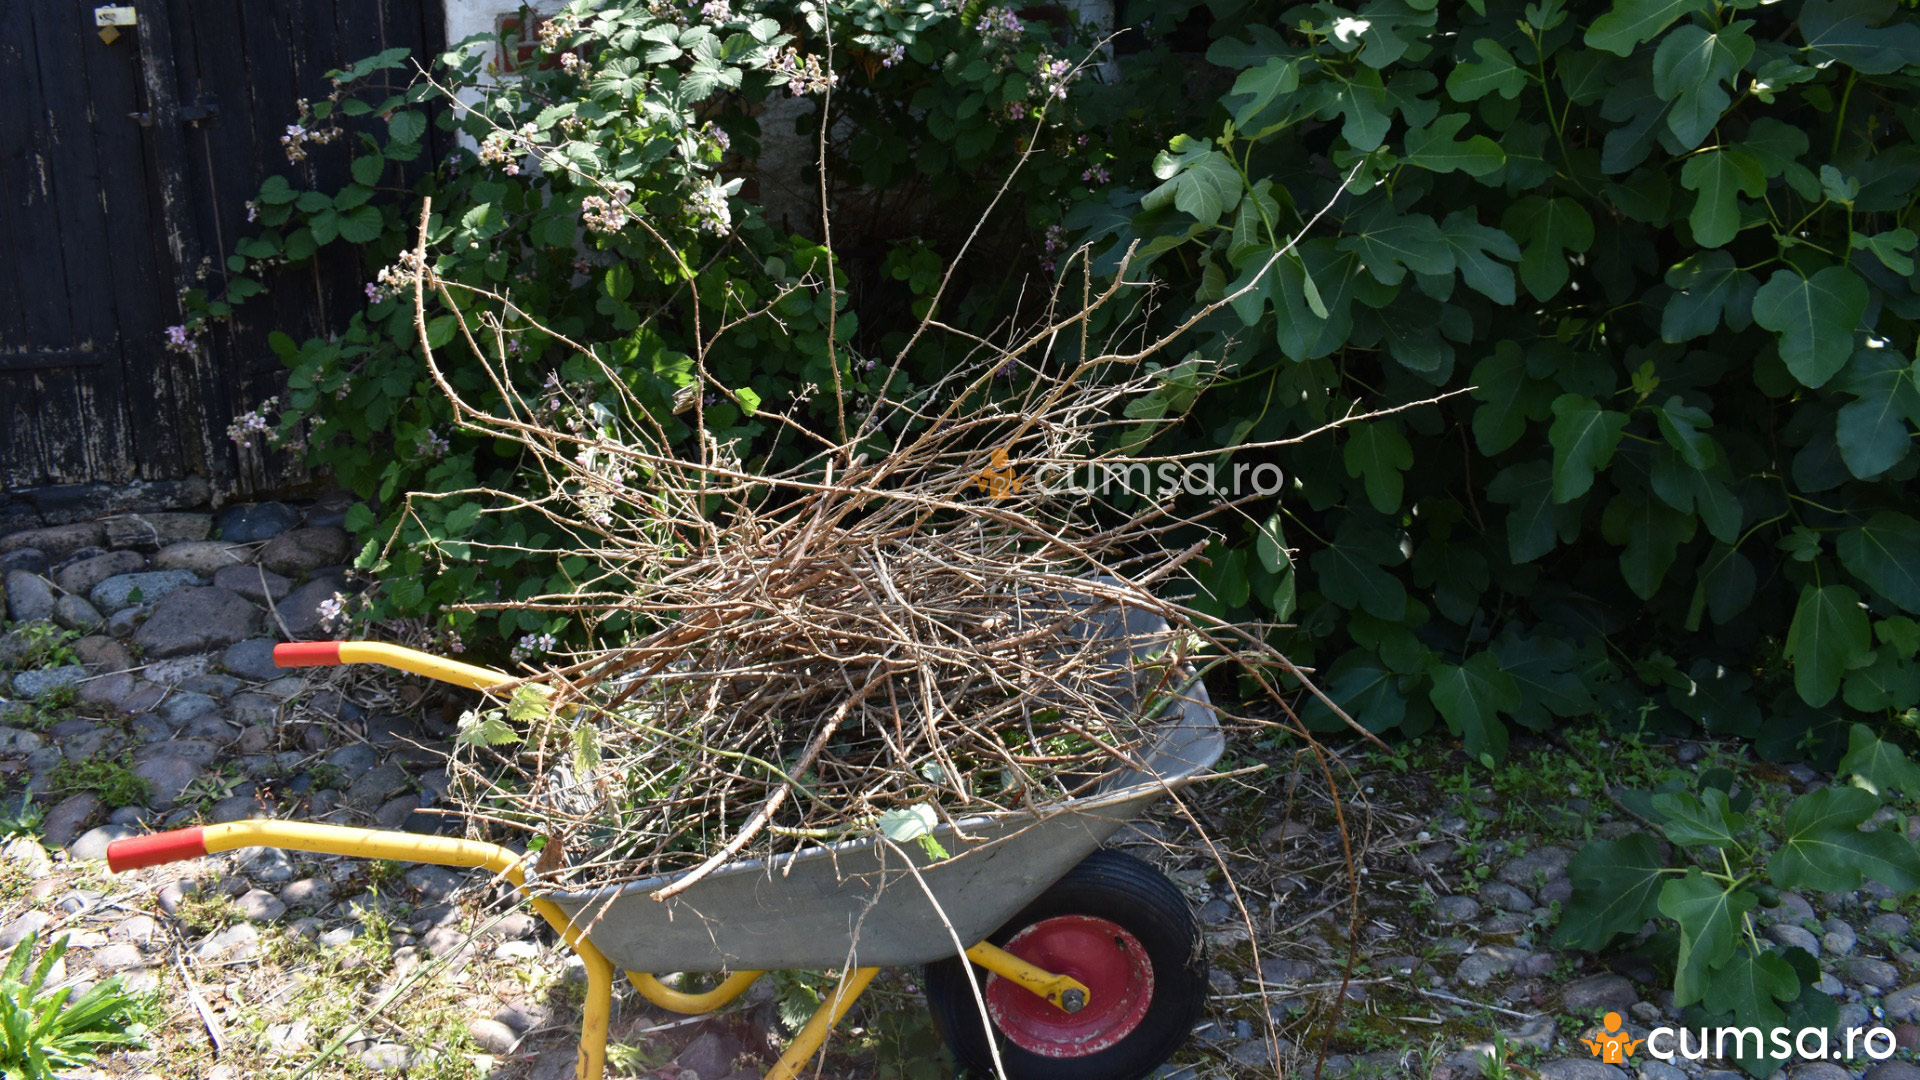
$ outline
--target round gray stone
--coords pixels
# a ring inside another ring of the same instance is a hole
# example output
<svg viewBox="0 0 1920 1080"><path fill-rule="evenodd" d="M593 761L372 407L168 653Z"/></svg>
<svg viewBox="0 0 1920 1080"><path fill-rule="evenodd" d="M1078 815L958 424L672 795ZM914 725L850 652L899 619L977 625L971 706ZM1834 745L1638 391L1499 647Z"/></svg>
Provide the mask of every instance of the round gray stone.
<svg viewBox="0 0 1920 1080"><path fill-rule="evenodd" d="M213 579L214 584L232 591L256 603L262 604L283 598L293 587L293 582L288 578L256 565L224 567L216 572Z"/></svg>
<svg viewBox="0 0 1920 1080"><path fill-rule="evenodd" d="M160 599L149 618L134 634L134 642L143 648L149 657L167 657L228 646L253 636L263 622L262 612L240 596L220 587L195 587L178 588Z"/></svg>
<svg viewBox="0 0 1920 1080"><path fill-rule="evenodd" d="M1480 916L1481 908L1479 902L1470 896L1454 895L1440 898L1434 905L1434 917L1442 923L1460 923L1469 922Z"/></svg>
<svg viewBox="0 0 1920 1080"><path fill-rule="evenodd" d="M114 551L69 563L56 572L54 579L56 584L67 592L83 596L100 583L112 577L134 573L146 568L146 558L134 551Z"/></svg>
<svg viewBox="0 0 1920 1080"><path fill-rule="evenodd" d="M210 579L221 570L240 566L248 562L249 550L241 545L224 541L203 540L175 543L159 550L152 559L152 568L163 570L186 570Z"/></svg>
<svg viewBox="0 0 1920 1080"><path fill-rule="evenodd" d="M257 558L259 564L278 573L292 575L309 572L326 566L340 564L349 551L349 538L345 531L337 527L310 527L290 530L277 536L260 549Z"/></svg>
<svg viewBox="0 0 1920 1080"><path fill-rule="evenodd" d="M9 616L16 624L49 619L55 607L56 597L51 585L37 574L17 570L8 572L5 581L5 597Z"/></svg>
<svg viewBox="0 0 1920 1080"><path fill-rule="evenodd" d="M169 754L161 754L140 762L133 767L134 774L147 781L150 788L149 804L156 809L165 810L174 805L185 788L202 774L202 766L185 757Z"/></svg>
<svg viewBox="0 0 1920 1080"><path fill-rule="evenodd" d="M152 604L177 589L201 584L201 579L190 572L171 570L123 574L106 579L93 587L87 596L95 607L110 616L137 605Z"/></svg>
<svg viewBox="0 0 1920 1080"><path fill-rule="evenodd" d="M122 825L106 825L89 830L74 841L67 848L70 858L79 861L105 859L107 845L114 841L137 835L136 829Z"/></svg>
<svg viewBox="0 0 1920 1080"><path fill-rule="evenodd" d="M85 668L78 665L68 665L59 667L35 669L21 672L15 675L12 682L13 692L22 697L36 700L47 696L62 688L77 687L86 676Z"/></svg>
<svg viewBox="0 0 1920 1080"><path fill-rule="evenodd" d="M273 655L274 641L270 638L253 638L230 645L221 656L220 663L224 669L240 677L265 682L279 677L286 673L274 664Z"/></svg>
<svg viewBox="0 0 1920 1080"><path fill-rule="evenodd" d="M468 1034L481 1049L491 1054L504 1056L512 1051L519 1040L519 1035L508 1025L490 1018L478 1018L469 1021L467 1025Z"/></svg>
<svg viewBox="0 0 1920 1080"><path fill-rule="evenodd" d="M95 794L82 792L69 796L48 810L41 824L42 834L46 842L55 846L64 847L75 839L98 815L101 808L101 801Z"/></svg>
<svg viewBox="0 0 1920 1080"><path fill-rule="evenodd" d="M1568 984L1562 992L1562 1004L1564 1011L1583 1015L1595 1011L1610 1011L1627 1012L1639 998L1630 981L1623 976L1608 973L1588 976Z"/></svg>
<svg viewBox="0 0 1920 1080"><path fill-rule="evenodd" d="M104 617L84 596L68 594L59 597L56 601L52 616L54 622L64 628L80 633L89 634L104 624Z"/></svg>
<svg viewBox="0 0 1920 1080"><path fill-rule="evenodd" d="M288 634L295 639L311 639L325 636L329 632L324 621L322 605L347 589L344 579L336 576L322 575L293 590L273 605Z"/></svg>
<svg viewBox="0 0 1920 1080"><path fill-rule="evenodd" d="M249 504L238 504L224 508L215 518L214 527L221 539L232 542L249 543L269 540L299 523L299 514L290 507L277 501Z"/></svg>

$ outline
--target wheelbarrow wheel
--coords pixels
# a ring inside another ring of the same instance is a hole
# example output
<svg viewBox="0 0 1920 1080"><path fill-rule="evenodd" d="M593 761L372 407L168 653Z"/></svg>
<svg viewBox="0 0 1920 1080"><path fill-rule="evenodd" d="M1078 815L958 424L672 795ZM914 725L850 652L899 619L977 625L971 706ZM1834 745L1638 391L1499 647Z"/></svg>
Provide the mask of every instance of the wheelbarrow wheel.
<svg viewBox="0 0 1920 1080"><path fill-rule="evenodd" d="M1048 970L1070 975L1088 986L1090 1002L1077 1013L1068 1013L1016 984L976 969L988 1015L983 1019L970 984L964 957L937 962L925 968L926 995L935 1026L954 1054L963 1074L993 1076L989 1023L1009 1080L1136 1080L1165 1062L1187 1039L1204 1006L1208 983L1204 941L1189 905L1173 883L1146 863L1120 852L1101 850L1089 856L988 939L992 943Z"/></svg>

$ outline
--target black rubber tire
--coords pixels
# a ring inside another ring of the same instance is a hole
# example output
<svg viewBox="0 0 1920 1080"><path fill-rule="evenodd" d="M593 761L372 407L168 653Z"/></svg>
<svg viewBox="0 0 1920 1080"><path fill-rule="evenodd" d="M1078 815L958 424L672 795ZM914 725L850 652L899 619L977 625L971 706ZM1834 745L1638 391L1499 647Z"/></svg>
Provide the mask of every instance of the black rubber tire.
<svg viewBox="0 0 1920 1080"><path fill-rule="evenodd" d="M1139 941L1151 964L1154 984L1147 1011L1137 1027L1113 1046L1081 1058L1048 1057L1022 1049L994 1031L1008 1080L1139 1080L1161 1065L1187 1041L1204 1008L1208 987L1204 940L1189 904L1172 881L1141 860L1116 851L1099 850L1076 866L987 940L999 946L1032 923L1063 915L1093 916L1115 922ZM993 1076L993 1063L985 1021L973 995L962 957L929 964L924 971L925 994L935 1027L955 1056L962 1075ZM983 987L989 974L976 968Z"/></svg>

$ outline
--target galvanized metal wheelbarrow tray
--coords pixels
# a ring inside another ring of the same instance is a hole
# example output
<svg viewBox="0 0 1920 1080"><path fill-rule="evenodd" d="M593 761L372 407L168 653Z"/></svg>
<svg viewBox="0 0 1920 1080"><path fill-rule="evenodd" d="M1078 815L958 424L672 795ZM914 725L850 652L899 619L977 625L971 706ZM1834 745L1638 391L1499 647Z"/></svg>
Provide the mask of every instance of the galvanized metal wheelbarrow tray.
<svg viewBox="0 0 1920 1080"><path fill-rule="evenodd" d="M488 870L512 882L585 963L589 981L576 1074L579 1080L601 1080L615 971L623 971L642 997L667 1010L697 1015L725 1006L769 969L839 969L842 979L769 1073L769 1080L797 1078L881 967L922 964L959 955L1071 1012L1085 1006L1089 988L1069 976L1045 971L984 940L1155 800L1197 777L1219 759L1225 743L1203 685L1195 680L1167 710L1137 768L1110 775L1093 795L1025 810L970 817L935 829L931 835L954 857L935 862L915 842L900 846L877 838L851 840L729 865L663 902L649 895L674 879L665 877L596 890L567 892L527 886L523 855L498 845L456 838L295 822L251 819L115 841L107 851L109 867L117 872L254 846ZM274 658L280 667L373 663L482 691L517 681L506 673L376 642L322 642L277 645ZM1110 662L1117 670L1155 650L1168 633L1165 622L1139 609L1092 610L1078 634L1116 640ZM686 994L647 973L731 972L707 992Z"/></svg>

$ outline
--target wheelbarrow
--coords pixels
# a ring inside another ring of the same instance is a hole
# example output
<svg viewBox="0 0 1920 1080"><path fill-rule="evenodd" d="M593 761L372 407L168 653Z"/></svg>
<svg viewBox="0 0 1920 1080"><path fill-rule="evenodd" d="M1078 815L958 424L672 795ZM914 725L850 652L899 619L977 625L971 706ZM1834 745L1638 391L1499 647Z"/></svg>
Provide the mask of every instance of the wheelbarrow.
<svg viewBox="0 0 1920 1080"><path fill-rule="evenodd" d="M276 820L243 820L119 840L107 848L109 868L120 872L254 846L487 870L512 883L585 964L588 983L576 1069L577 1080L601 1080L616 971L646 1000L669 1011L696 1016L726 1006L769 970L838 970L840 980L766 1076L770 1080L797 1078L882 967L925 965L923 981L935 1026L965 1071L1024 1080L1130 1080L1150 1073L1185 1042L1204 1005L1207 984L1204 943L1190 906L1174 884L1142 861L1100 846L1148 805L1211 767L1223 751L1223 738L1204 688L1197 680L1166 711L1136 769L1111 774L1091 795L1027 809L969 817L933 830L935 841L955 857L939 859L877 837L836 842L773 857L729 864L663 902L651 897L670 877L573 892L528 886L522 854L491 843L449 837ZM276 645L278 667L376 664L483 691L517 681L506 673L377 642L320 642ZM1146 652L1167 626L1144 611L1091 612L1081 634L1115 638L1114 667ZM648 972L722 975L701 993L674 989Z"/></svg>

